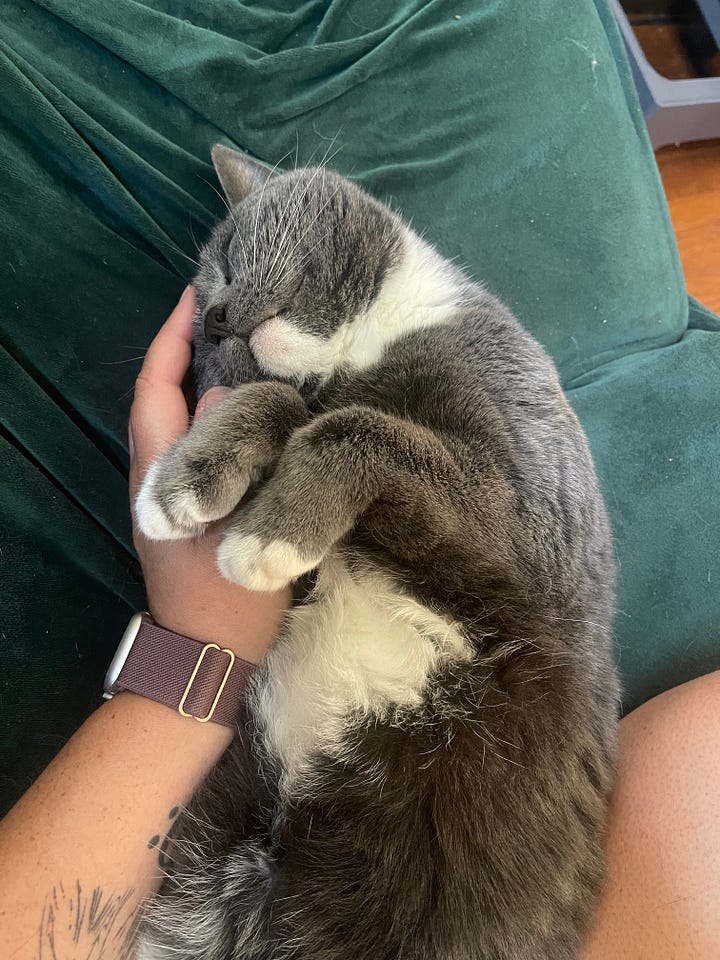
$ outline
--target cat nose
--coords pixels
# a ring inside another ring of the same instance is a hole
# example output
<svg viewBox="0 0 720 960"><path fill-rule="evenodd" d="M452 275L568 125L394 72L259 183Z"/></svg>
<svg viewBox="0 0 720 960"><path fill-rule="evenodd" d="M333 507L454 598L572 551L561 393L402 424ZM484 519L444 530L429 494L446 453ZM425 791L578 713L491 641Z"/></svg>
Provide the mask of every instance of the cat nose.
<svg viewBox="0 0 720 960"><path fill-rule="evenodd" d="M226 339L232 335L232 332L227 324L225 308L214 306L207 311L204 318L204 325L203 329L205 339L212 344L218 345L222 339Z"/></svg>

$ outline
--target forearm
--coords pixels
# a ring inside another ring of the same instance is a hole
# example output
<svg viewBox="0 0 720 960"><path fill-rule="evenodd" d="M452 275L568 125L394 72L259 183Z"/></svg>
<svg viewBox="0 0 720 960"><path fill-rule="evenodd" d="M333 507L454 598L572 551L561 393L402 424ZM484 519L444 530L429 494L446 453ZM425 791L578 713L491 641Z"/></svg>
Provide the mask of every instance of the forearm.
<svg viewBox="0 0 720 960"><path fill-rule="evenodd" d="M158 888L163 874L162 865L174 819L231 741L231 730L213 723L200 724L158 704L124 692L99 708L84 724L30 790L0 824L0 846L3 868L0 872L0 957L22 960L123 960L128 956L133 926L142 902Z"/></svg>

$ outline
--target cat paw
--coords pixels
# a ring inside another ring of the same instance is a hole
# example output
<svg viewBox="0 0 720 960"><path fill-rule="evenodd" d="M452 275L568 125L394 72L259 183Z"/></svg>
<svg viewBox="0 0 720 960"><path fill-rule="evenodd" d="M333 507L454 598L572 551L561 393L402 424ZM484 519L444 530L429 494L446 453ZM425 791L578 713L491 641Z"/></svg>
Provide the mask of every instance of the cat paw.
<svg viewBox="0 0 720 960"><path fill-rule="evenodd" d="M211 456L188 445L186 441L180 441L166 456L152 465L148 471L135 503L135 512L140 530L148 539L163 540L190 538L200 535L209 523L223 518L233 511L246 492L254 478L253 471L240 469L234 464Z"/></svg>
<svg viewBox="0 0 720 960"><path fill-rule="evenodd" d="M162 462L156 462L148 469L135 503L135 515L140 532L149 540L169 540L190 538L200 534L204 523L189 491L171 490L162 478Z"/></svg>
<svg viewBox="0 0 720 960"><path fill-rule="evenodd" d="M227 579L251 590L273 592L281 589L302 575L317 567L321 558L305 558L292 543L282 540L275 540L265 543L256 535L231 530L222 541L218 551L218 567L223 576Z"/></svg>
<svg viewBox="0 0 720 960"><path fill-rule="evenodd" d="M234 508L247 487L247 483L239 484L236 476L232 489L218 489L218 484L181 467L174 461L166 463L160 460L149 468L135 502L135 512L139 529L143 535L152 540L167 540L193 538L201 534L207 524L224 517Z"/></svg>

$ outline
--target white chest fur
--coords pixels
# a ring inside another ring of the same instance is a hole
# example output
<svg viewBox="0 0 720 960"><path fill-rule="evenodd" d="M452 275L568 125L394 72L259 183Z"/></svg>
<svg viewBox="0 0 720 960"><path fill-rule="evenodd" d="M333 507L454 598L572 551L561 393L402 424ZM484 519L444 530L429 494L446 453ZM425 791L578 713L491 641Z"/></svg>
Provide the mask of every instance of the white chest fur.
<svg viewBox="0 0 720 960"><path fill-rule="evenodd" d="M432 672L448 661L470 659L472 650L457 626L403 594L391 577L373 569L353 576L337 553L324 561L319 573L315 601L294 610L282 640L269 656L267 680L255 693L253 707L264 734L267 748L282 763L284 791L301 790L304 779L312 774L311 757L317 749L339 757L344 749L345 732L358 716L392 717L394 708L419 705Z"/></svg>

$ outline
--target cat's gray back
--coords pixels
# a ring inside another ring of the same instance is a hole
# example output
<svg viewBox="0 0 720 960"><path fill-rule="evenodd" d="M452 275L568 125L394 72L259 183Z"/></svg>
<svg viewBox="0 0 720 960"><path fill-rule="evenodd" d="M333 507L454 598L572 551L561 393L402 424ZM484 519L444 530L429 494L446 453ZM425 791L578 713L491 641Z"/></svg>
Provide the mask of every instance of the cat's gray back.
<svg viewBox="0 0 720 960"><path fill-rule="evenodd" d="M170 455L147 484L143 508L149 529L179 536L259 478L259 492L233 516L222 560L235 578L257 588L316 569L313 594L297 607L249 693L247 717L233 746L191 806L177 862L146 921L142 957L438 960L568 960L575 956L603 875L601 841L614 764L617 690L611 643L614 572L609 529L585 436L561 389L553 363L504 306L368 200L378 239L355 248L360 267L338 240L341 269L314 270L304 291L332 287L345 320L306 321L310 304L253 323L215 350L198 334L198 370L204 386L232 376L230 357L272 382L244 388ZM211 437L224 456L236 447L258 466L247 478L226 477L222 492L189 468L212 458ZM268 183L227 155L218 166L225 189L256 199ZM259 408L288 426L272 451L261 434ZM200 278L200 322L220 289L209 274ZM362 226L363 194L348 192L355 234ZM212 257L223 253L217 234ZM329 194L312 208L326 210Z"/></svg>

